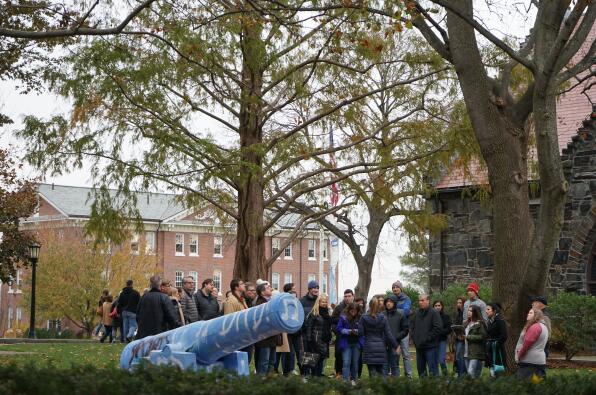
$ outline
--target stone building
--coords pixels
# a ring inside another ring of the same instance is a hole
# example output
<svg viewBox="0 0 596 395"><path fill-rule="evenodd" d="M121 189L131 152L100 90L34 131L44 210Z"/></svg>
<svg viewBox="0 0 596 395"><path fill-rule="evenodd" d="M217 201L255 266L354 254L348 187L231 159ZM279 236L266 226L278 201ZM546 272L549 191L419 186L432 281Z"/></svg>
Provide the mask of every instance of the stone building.
<svg viewBox="0 0 596 395"><path fill-rule="evenodd" d="M235 254L235 235L233 226L220 223L213 212L208 210L198 213L179 204L175 195L156 193L137 193L137 205L145 228L143 234L134 234L130 242L131 258L139 248L146 248L147 253L157 257L156 273L161 273L176 286L182 286L182 278L190 274L198 281L198 287L205 278L212 278L220 292L225 294L232 279ZM329 280L331 256L336 247L331 248L330 234L324 231L322 240L317 223L307 225L302 233L289 244L274 263L267 278L275 289L281 289L285 283L294 282L299 295L307 293L307 283L311 280L319 281L322 292L337 294L337 289L331 290L330 286L337 287L337 283ZM91 211L90 188L42 184L38 186L38 211L22 223L22 229L33 230L50 228L67 236L84 237L82 230L90 217ZM7 329L28 327L29 310L22 303L23 292L29 292L29 285L23 285L27 274L19 270L15 279L10 283L0 283L0 338ZM267 233L265 256L270 257L274 249L279 249L290 235L299 219L295 215L287 214ZM323 261L323 277L319 278L319 258ZM43 265L43 245L39 263ZM137 288L144 288L147 284L137 284ZM44 326L53 324L37 322ZM334 278L338 278L336 267Z"/></svg>
<svg viewBox="0 0 596 395"><path fill-rule="evenodd" d="M547 287L549 291L566 290L596 295L596 104L590 109L589 101L579 95L566 95L559 104L559 143L565 175L569 188L565 209L563 229L553 258ZM470 281L491 282L494 260L492 240L492 212L489 205L471 197L466 191L486 182L486 174L477 167L474 173L466 177L460 169L452 169L436 184L437 194L428 201L435 213L442 213L448 216L448 227L439 234L431 236L429 255L431 271L430 285L433 290L439 290L453 283L466 283ZM530 199L531 214L536 218L539 206L539 199ZM582 120L579 116L582 109L586 109ZM575 132L570 135L569 128L574 128Z"/></svg>

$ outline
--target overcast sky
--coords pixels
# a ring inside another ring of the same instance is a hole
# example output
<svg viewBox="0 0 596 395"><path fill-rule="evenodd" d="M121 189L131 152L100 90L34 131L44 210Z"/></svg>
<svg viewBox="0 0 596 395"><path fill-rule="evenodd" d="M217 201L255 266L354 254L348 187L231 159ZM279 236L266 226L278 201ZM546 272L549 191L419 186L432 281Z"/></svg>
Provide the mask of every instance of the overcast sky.
<svg viewBox="0 0 596 395"><path fill-rule="evenodd" d="M60 98L50 94L39 94L33 93L22 95L17 92L16 85L11 82L0 81L0 112L10 116L16 123L12 125L7 125L0 129L0 147L6 148L10 147L13 154L16 158L22 158L24 151L22 145L14 136L12 131L21 127L21 122L24 116L29 114L44 117L67 110L68 106L66 102ZM401 267L399 263L399 256L404 253L406 246L405 240L399 237L399 232L394 229L398 227L399 219L395 219L392 225L387 225L383 231L375 264L373 269L371 290L369 295L383 292L390 288L392 282L399 278ZM515 9L522 9L522 2L500 1L493 1L491 8L485 8L478 13L485 22L497 36L502 37L506 34L517 39L524 37L529 27L528 20ZM77 186L92 186L88 167L62 176L40 175L26 165L23 172L25 176L41 177L42 181L55 184ZM338 289L340 293L346 288L353 288L357 281L357 269L350 252L340 244Z"/></svg>

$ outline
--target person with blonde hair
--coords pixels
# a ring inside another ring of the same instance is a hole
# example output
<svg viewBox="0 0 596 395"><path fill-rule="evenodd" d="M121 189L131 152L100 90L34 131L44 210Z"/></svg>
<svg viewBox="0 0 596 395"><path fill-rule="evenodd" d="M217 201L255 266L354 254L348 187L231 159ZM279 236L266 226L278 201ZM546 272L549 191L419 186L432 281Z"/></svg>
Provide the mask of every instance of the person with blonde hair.
<svg viewBox="0 0 596 395"><path fill-rule="evenodd" d="M367 313L361 317L358 328L358 335L363 336L364 340L362 360L362 364L367 364L370 378L384 375L383 366L387 364L387 347L398 351L398 344L390 328L388 320L381 310L381 306L377 297L373 297L369 303L369 309Z"/></svg>
<svg viewBox="0 0 596 395"><path fill-rule="evenodd" d="M186 323L183 310L180 301L180 295L179 291L176 287L170 286L166 291L168 296L170 299L174 308L174 310L179 317L181 325L185 325ZM169 328L174 330L175 327Z"/></svg>
<svg viewBox="0 0 596 395"><path fill-rule="evenodd" d="M305 369L305 373L315 376L323 376L323 373L326 359L329 358L329 344L332 338L331 325L331 317L328 304L328 296L325 294L319 294L312 308L306 317L304 326L305 330L305 342L307 351L318 355L316 366Z"/></svg>
<svg viewBox="0 0 596 395"><path fill-rule="evenodd" d="M527 320L518 340L515 350L515 360L518 365L517 376L523 379L531 378L535 375L542 378L546 377L546 355L545 348L547 344L550 333L544 319L544 313L540 310L534 309L530 309L527 315Z"/></svg>

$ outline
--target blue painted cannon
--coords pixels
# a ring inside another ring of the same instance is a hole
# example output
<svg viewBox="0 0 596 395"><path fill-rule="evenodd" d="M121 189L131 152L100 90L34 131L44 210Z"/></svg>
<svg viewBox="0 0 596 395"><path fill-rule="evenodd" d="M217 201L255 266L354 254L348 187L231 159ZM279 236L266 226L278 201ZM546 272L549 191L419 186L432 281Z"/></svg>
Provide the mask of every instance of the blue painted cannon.
<svg viewBox="0 0 596 395"><path fill-rule="evenodd" d="M193 370L205 369L209 372L217 367L235 371L240 375L248 375L248 357L246 352L237 351L269 337L285 332L292 333L300 329L304 319L304 311L298 299L286 292L275 296L267 303L245 310L206 321L200 321L156 335L133 341L125 347L121 355L120 364L121 368L130 370L144 360L156 365L171 365Z"/></svg>

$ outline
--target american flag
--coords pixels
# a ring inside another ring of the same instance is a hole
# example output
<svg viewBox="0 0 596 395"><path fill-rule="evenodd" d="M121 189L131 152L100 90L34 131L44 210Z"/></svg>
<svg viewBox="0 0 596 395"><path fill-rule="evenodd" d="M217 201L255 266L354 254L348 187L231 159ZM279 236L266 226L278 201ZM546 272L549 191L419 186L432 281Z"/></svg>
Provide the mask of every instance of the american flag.
<svg viewBox="0 0 596 395"><path fill-rule="evenodd" d="M331 193L330 202L332 206L333 207L337 205L338 204L339 196L339 192L337 186L338 185L334 182L331 186ZM332 167L332 168L336 168L336 161L334 152L330 152L330 163ZM329 143L330 149L333 149L334 147L333 130L330 130L329 135Z"/></svg>

